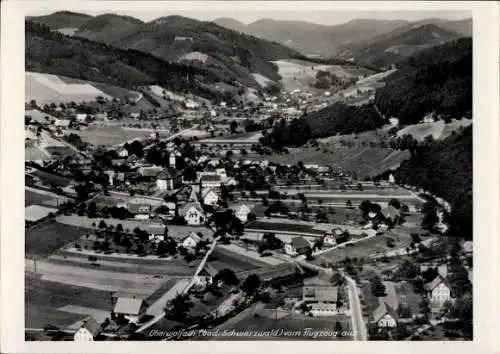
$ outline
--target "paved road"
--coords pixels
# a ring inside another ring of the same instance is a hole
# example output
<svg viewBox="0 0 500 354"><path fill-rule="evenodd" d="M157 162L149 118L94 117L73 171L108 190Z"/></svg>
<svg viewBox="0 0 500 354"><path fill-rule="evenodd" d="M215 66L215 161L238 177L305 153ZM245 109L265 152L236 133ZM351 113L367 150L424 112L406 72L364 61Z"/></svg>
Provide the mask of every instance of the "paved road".
<svg viewBox="0 0 500 354"><path fill-rule="evenodd" d="M213 242L210 248L201 262L196 271L189 282L179 294L186 294L194 284L198 275L204 267L208 258L214 249L220 237L213 240ZM136 332L139 333L143 332L146 329L150 327L160 321L165 315L164 306L158 308L158 312L156 316L152 319L139 328Z"/></svg>
<svg viewBox="0 0 500 354"><path fill-rule="evenodd" d="M345 274L343 274L347 282L349 290L349 298L351 315L352 323L352 327L355 333L356 340L364 341L368 339L366 327L363 319L362 314L361 306L359 296L359 290L355 281L351 278Z"/></svg>

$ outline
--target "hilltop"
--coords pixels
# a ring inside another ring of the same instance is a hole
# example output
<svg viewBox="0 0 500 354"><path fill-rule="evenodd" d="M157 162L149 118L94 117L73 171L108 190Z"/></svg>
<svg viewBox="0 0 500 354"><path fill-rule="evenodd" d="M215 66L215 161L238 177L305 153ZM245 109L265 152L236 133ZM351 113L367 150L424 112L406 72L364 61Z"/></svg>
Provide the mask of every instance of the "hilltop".
<svg viewBox="0 0 500 354"><path fill-rule="evenodd" d="M379 68L386 68L420 51L430 47L443 44L454 40L460 37L461 35L442 28L432 23L416 26L412 25L385 35L373 38L367 43L357 44L350 46L350 48L338 53L338 57L356 62L362 65Z"/></svg>
<svg viewBox="0 0 500 354"><path fill-rule="evenodd" d="M59 30L65 28L72 28L76 29L81 27L86 22L93 18L92 16L85 14L78 13L67 11L59 11L49 15L41 16L27 17L26 20L36 23L42 24L48 27L53 30Z"/></svg>
<svg viewBox="0 0 500 354"><path fill-rule="evenodd" d="M75 33L76 36L96 41L108 43L123 36L127 33L135 29L144 23L144 22L129 16L123 16L112 14L103 14L105 15L100 15L93 18L84 23Z"/></svg>

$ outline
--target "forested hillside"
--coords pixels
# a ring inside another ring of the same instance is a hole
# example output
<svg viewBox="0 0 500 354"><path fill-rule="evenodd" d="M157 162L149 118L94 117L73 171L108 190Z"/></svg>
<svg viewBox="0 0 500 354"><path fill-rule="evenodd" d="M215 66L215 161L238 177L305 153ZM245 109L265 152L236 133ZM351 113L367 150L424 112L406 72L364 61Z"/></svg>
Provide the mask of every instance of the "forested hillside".
<svg viewBox="0 0 500 354"><path fill-rule="evenodd" d="M174 63L168 63L149 54L134 50L124 50L80 38L65 36L57 32L53 32L45 26L26 21L25 26L25 44L26 56L25 67L26 71L31 71L47 73L112 84L128 88L134 88L141 85L157 84L174 91L189 92L208 97L212 95L201 83L208 83L220 80L217 76L202 69Z"/></svg>
<svg viewBox="0 0 500 354"><path fill-rule="evenodd" d="M376 92L375 102L381 112L387 116L397 117L402 125L418 123L427 113L433 112L454 118L460 118L468 114L472 109L472 38L464 38L457 41L423 51L401 63L397 72L386 79L387 85Z"/></svg>
<svg viewBox="0 0 500 354"><path fill-rule="evenodd" d="M352 106L339 102L320 110L305 114L300 118L293 121L288 124L282 122L274 127L271 133L264 137L263 142L268 145L277 148L285 146L300 146L312 138L321 138L340 134L340 135L356 133L377 129L388 122L379 115L372 105Z"/></svg>
<svg viewBox="0 0 500 354"><path fill-rule="evenodd" d="M472 162L473 149L472 136L473 128L469 126L445 139L431 144L422 144L412 151L411 158L401 164L394 174L396 181L400 184L407 184L420 187L431 192L436 195L441 197L450 203L452 207L450 218L451 231L453 235L468 238L472 237L472 187L473 177Z"/></svg>

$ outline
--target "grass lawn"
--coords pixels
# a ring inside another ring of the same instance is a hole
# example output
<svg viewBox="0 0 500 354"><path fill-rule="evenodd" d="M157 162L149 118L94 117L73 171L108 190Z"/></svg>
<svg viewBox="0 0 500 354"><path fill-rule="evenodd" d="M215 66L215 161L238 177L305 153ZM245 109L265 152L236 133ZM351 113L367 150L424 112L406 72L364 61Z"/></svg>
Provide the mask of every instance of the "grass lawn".
<svg viewBox="0 0 500 354"><path fill-rule="evenodd" d="M48 308L43 306L35 306L27 303L25 307L25 328L42 328L48 325L54 325L62 329L69 326L74 323L83 319L88 316L79 314L69 313L71 312L58 311L52 308Z"/></svg>
<svg viewBox="0 0 500 354"><path fill-rule="evenodd" d="M77 227L58 223L54 221L49 221L51 222L44 223L29 229L25 233L25 253L26 257L39 256L43 257L47 256L64 245L68 243L76 240L89 230Z"/></svg>
<svg viewBox="0 0 500 354"><path fill-rule="evenodd" d="M174 279L169 279L161 286L148 297L145 300L148 304L152 304L162 297L164 294L176 284L178 280Z"/></svg>

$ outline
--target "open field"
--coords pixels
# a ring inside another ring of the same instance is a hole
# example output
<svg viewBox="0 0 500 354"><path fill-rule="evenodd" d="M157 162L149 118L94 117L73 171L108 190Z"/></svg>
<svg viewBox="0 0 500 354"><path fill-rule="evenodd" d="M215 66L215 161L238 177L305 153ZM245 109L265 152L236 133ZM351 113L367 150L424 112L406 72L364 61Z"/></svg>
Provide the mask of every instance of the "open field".
<svg viewBox="0 0 500 354"><path fill-rule="evenodd" d="M208 263L216 269L219 270L226 268L229 268L236 272L240 271L244 271L253 269L257 269L261 267L266 267L269 265L262 261L258 261L252 258L244 256L244 255L230 251L221 247L215 247L214 251L211 254L208 259Z"/></svg>
<svg viewBox="0 0 500 354"><path fill-rule="evenodd" d="M409 126L402 129L397 132L397 136L401 137L406 134L411 134L416 140L423 141L427 136L432 135L435 140L443 139L449 136L452 132L457 130L461 127L466 127L472 124L472 119L463 119L461 120L454 120L450 123L446 123L442 120L430 123L423 123Z"/></svg>
<svg viewBox="0 0 500 354"><path fill-rule="evenodd" d="M258 132L252 132L248 133L239 134L236 136L230 135L222 137L212 138L200 140L196 144L219 144L223 145L230 144L249 144L249 145L257 143L262 135L262 133Z"/></svg>
<svg viewBox="0 0 500 354"><path fill-rule="evenodd" d="M54 221L50 221L26 230L25 235L25 254L27 258L35 256L45 257L52 253L64 245L81 237L84 233L89 231L87 229L58 223Z"/></svg>
<svg viewBox="0 0 500 354"><path fill-rule="evenodd" d="M25 77L25 93L26 91L25 101L36 100L38 104L49 103L69 102L73 101L77 102L84 101L95 101L97 96L102 96L111 100L112 97L104 92L93 86L90 82L82 83L69 83L63 80L56 75L38 73L30 72L26 72Z"/></svg>
<svg viewBox="0 0 500 354"><path fill-rule="evenodd" d="M87 315L57 310L68 305L80 306L99 311L112 311L111 295L109 292L96 290L83 287L69 285L43 280L35 276L27 275L25 278L25 327L30 328L42 328L47 325L55 325L61 328L69 326L75 322L83 319Z"/></svg>
<svg viewBox="0 0 500 354"><path fill-rule="evenodd" d="M98 224L103 219L107 225L115 225L122 224L123 228L126 229L132 230L137 227L152 233L158 233L163 234L165 225L158 223L150 223L142 221L132 220L122 220L109 218L105 219L100 218L92 219L84 216L72 215L68 216L64 215L60 215L55 219L60 223L91 229L93 229L92 223ZM194 226L167 225L171 236L176 239L182 238L192 231L196 233L201 232L205 238L212 239L213 231L203 226L198 227Z"/></svg>
<svg viewBox="0 0 500 354"><path fill-rule="evenodd" d="M43 191L38 191L32 188L27 187L29 188L25 188L25 206L28 206L36 204L51 207L57 207L59 203L61 203L68 200L70 198L63 197L49 192Z"/></svg>
<svg viewBox="0 0 500 354"><path fill-rule="evenodd" d="M44 184L48 186L53 185L51 184L61 187L65 187L69 185L71 181L69 178L49 173L40 170L36 170L30 174L38 178Z"/></svg>
<svg viewBox="0 0 500 354"><path fill-rule="evenodd" d="M90 127L84 130L72 131L68 130L68 133L73 133L79 135L83 141L96 146L101 145L110 146L122 144L130 140L137 139L147 138L152 133L144 130L131 130L116 126L103 126L101 127Z"/></svg>
<svg viewBox="0 0 500 354"><path fill-rule="evenodd" d="M263 221L252 221L245 226L245 229L273 230L280 231L285 231L302 233L310 233L314 234L323 235L325 231L319 230L314 229L312 225L288 223L267 222Z"/></svg>
<svg viewBox="0 0 500 354"><path fill-rule="evenodd" d="M399 166L401 162L409 158L409 152L405 151L397 151L387 148L380 148L358 147L351 148L347 147L339 147L319 150L309 147L295 148L289 150L289 154L275 154L264 157L271 162L283 164L296 164L300 161L305 163L318 164L323 166L330 165L333 167L340 167L348 171L355 172L359 177L374 176L387 170ZM262 160L263 156L247 156L246 159L253 160Z"/></svg>
<svg viewBox="0 0 500 354"><path fill-rule="evenodd" d="M115 292L128 294L140 297L147 297L162 285L168 278L160 277L156 277L151 274L142 274L101 270L98 268L92 269L84 268L77 266L61 264L55 264L50 261L36 261L37 273L42 275L42 280L52 281L64 284L84 287L111 292ZM34 271L34 263L30 260L25 260L25 269L28 271Z"/></svg>

